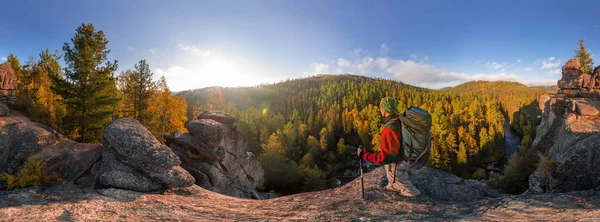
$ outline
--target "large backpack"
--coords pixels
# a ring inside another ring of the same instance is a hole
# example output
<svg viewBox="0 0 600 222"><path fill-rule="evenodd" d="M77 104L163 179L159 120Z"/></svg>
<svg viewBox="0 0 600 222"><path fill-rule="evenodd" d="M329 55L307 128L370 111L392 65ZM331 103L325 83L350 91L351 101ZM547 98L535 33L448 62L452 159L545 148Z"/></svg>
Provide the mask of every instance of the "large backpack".
<svg viewBox="0 0 600 222"><path fill-rule="evenodd" d="M410 169L419 169L425 165L430 155L431 145L431 133L430 131L432 123L431 116L427 111L418 107L412 106L398 117L401 123L402 139L401 149L403 160L409 165Z"/></svg>

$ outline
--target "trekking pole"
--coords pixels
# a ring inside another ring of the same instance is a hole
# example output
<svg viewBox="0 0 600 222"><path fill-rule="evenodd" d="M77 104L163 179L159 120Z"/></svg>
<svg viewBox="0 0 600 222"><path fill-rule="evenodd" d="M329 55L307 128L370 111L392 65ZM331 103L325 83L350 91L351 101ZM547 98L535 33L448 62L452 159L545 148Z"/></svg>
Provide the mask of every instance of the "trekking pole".
<svg viewBox="0 0 600 222"><path fill-rule="evenodd" d="M360 161L359 164L360 162L360 168L361 184L362 198L365 199L364 188L364 183L363 172L362 163L362 159L363 158L359 157Z"/></svg>

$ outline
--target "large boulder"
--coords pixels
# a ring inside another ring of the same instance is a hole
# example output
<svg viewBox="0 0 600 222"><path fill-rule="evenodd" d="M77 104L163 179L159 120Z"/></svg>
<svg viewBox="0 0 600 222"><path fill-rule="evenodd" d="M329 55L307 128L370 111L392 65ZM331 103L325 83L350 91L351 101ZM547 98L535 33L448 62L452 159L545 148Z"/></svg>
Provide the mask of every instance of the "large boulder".
<svg viewBox="0 0 600 222"><path fill-rule="evenodd" d="M68 140L68 139L53 129L42 124L31 122L24 118L1 117L0 120L0 173L16 174L21 168L23 163L33 155L43 150L43 149Z"/></svg>
<svg viewBox="0 0 600 222"><path fill-rule="evenodd" d="M136 191L141 192L154 192L169 188L182 187L190 186L194 184L194 178L185 170L179 166L181 163L180 159L173 153L169 147L163 145L145 128L136 120L128 118L124 118L115 121L107 128L104 134L102 155L102 159L96 175L96 188L116 188Z"/></svg>
<svg viewBox="0 0 600 222"><path fill-rule="evenodd" d="M600 171L596 170L600 163L600 100L591 98L566 98L559 94L545 101L543 118L537 130L537 134L532 146L533 151L544 155L556 164L542 164L529 178L529 190L534 193L548 192L553 193L592 189L600 186Z"/></svg>
<svg viewBox="0 0 600 222"><path fill-rule="evenodd" d="M562 67L562 77L558 82L557 84L560 89L577 89L581 88L583 80L582 77L581 65L579 60L578 58L574 58L570 60Z"/></svg>
<svg viewBox="0 0 600 222"><path fill-rule="evenodd" d="M95 184L94 176L90 176L101 156L101 144L92 144L78 143L71 141L56 131L44 125L32 122L27 118L16 113L7 117L0 118L0 173L17 174L27 160L40 160L43 164L42 171L43 175L60 178L64 181L69 182L73 182L84 187L91 187ZM0 187L1 190L6 187Z"/></svg>
<svg viewBox="0 0 600 222"><path fill-rule="evenodd" d="M502 194L488 188L487 184L476 180L468 179L463 179L455 175L437 169L426 167L424 167L418 170L409 172L409 179L424 195L435 199L447 201L453 201L457 202L478 200L488 198L493 198L502 196Z"/></svg>
<svg viewBox="0 0 600 222"><path fill-rule="evenodd" d="M74 182L81 177L92 168L94 164L100 160L102 149L101 145L99 144L76 143L72 141L66 141L44 149L40 152L30 157L32 159L40 160L44 163L43 172L47 175L55 175L67 182ZM80 179L80 184L90 185L90 183L82 183Z"/></svg>
<svg viewBox="0 0 600 222"><path fill-rule="evenodd" d="M562 68L563 71L574 70L581 70L581 63L579 58L573 58L566 62L565 64ZM563 72L563 78L564 76L565 72L564 74Z"/></svg>
<svg viewBox="0 0 600 222"><path fill-rule="evenodd" d="M196 184L213 191L232 196L246 198L259 198L254 188L264 185L264 170L255 155L249 151L247 139L236 126L236 119L228 114L220 112L205 112L196 119L186 124L189 134L178 131L173 133L167 137L167 143L179 157L182 162L182 167L189 171L196 180Z"/></svg>

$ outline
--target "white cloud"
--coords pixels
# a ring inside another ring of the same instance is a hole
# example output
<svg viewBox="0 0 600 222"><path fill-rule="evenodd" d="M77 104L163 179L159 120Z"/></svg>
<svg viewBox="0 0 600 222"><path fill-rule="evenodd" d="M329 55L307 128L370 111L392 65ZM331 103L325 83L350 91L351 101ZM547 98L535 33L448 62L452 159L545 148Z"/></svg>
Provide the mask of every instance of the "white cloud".
<svg viewBox="0 0 600 222"><path fill-rule="evenodd" d="M474 62L476 63L474 64L477 64L481 61L478 60Z"/></svg>
<svg viewBox="0 0 600 222"><path fill-rule="evenodd" d="M0 57L0 60L5 61L7 61L7 57Z"/></svg>
<svg viewBox="0 0 600 222"><path fill-rule="evenodd" d="M495 62L490 63L486 63L487 66L493 69L499 69L505 66L507 64L503 63L498 63L494 61Z"/></svg>
<svg viewBox="0 0 600 222"><path fill-rule="evenodd" d="M337 63L338 66L344 68L349 67L351 64L352 63L348 60L343 58L338 58Z"/></svg>
<svg viewBox="0 0 600 222"><path fill-rule="evenodd" d="M561 70L559 69L553 69L555 70L548 71L547 74L550 75L556 75L561 74Z"/></svg>
<svg viewBox="0 0 600 222"><path fill-rule="evenodd" d="M427 56L425 56L419 53L413 53L409 54L409 56L412 60L419 61L426 61L430 58Z"/></svg>
<svg viewBox="0 0 600 222"><path fill-rule="evenodd" d="M376 61L375 61L379 69L384 70L388 68L389 66L389 59L384 57L379 57L381 58L377 58Z"/></svg>
<svg viewBox="0 0 600 222"><path fill-rule="evenodd" d="M205 56L205 53L198 51L194 52L194 47L182 45L174 45L173 49L177 52L171 59L166 61L165 65L159 64L153 70L156 78L162 76L166 76L169 87L173 91L178 91L201 88L211 86L234 87L247 86L253 86L261 84L273 83L277 81L293 78L299 76L286 76L276 71L270 66L258 62L251 56L239 53L220 50L215 50L210 52L210 56ZM157 54L163 51L156 50ZM187 51L183 49L187 47Z"/></svg>
<svg viewBox="0 0 600 222"><path fill-rule="evenodd" d="M312 71L308 72L303 72L304 76L307 76L319 74L328 74L329 72L329 64L323 63L313 63L309 66L312 68Z"/></svg>
<svg viewBox="0 0 600 222"><path fill-rule="evenodd" d="M135 51L135 48L131 46L128 46L128 50L131 51Z"/></svg>
<svg viewBox="0 0 600 222"><path fill-rule="evenodd" d="M367 50L362 48L357 48L353 50L353 52L355 56L359 56L363 54L366 54L367 52Z"/></svg>
<svg viewBox="0 0 600 222"><path fill-rule="evenodd" d="M148 49L149 52L153 54L155 53L155 50L151 49Z"/></svg>
<svg viewBox="0 0 600 222"><path fill-rule="evenodd" d="M155 77L164 76L166 77L170 89L175 92L180 91L211 86L233 87L238 86L249 86L272 82L272 79L264 75L269 71L258 70L253 67L241 66L237 66L231 63L217 60L202 61L197 64L176 65L166 68L157 68L153 70Z"/></svg>
<svg viewBox="0 0 600 222"><path fill-rule="evenodd" d="M450 72L443 70L437 68L428 64L416 62L411 60L404 61L402 60L397 60L392 63L390 67L385 70L386 72L394 75L398 80L409 83L416 84L443 82L454 81L463 81L467 79L466 75L460 73Z"/></svg>
<svg viewBox="0 0 600 222"><path fill-rule="evenodd" d="M518 82L528 86L548 86L555 85L557 84L557 80L522 80Z"/></svg>
<svg viewBox="0 0 600 222"><path fill-rule="evenodd" d="M546 60L537 59L535 63L537 65L542 65L541 67L542 71L544 69L549 69L557 67L560 65L561 61L560 59L556 59L555 57L550 57Z"/></svg>
<svg viewBox="0 0 600 222"><path fill-rule="evenodd" d="M206 50L203 50L199 49L194 45L184 45L180 43L179 46L184 51L192 53L196 55L201 55L206 57L210 56L210 51Z"/></svg>
<svg viewBox="0 0 600 222"><path fill-rule="evenodd" d="M396 59L383 55L376 58L368 56L362 56L358 59L354 60L340 57L336 60L323 63L317 62L310 64L310 72L304 72L304 75L319 74L324 74L334 70L337 73L347 73L363 75L377 76L395 79L411 85L435 89L457 85L469 81L505 81L520 82L527 85L551 85L556 84L556 80L547 80L553 78L540 78L544 80L524 80L522 75L518 75L515 70L530 72L535 69L532 67L519 67L523 62L520 58L509 64L497 62L484 63L486 66L492 68L495 72L483 73L470 73L456 72L437 67L427 63L428 57L418 53L410 53L408 59ZM354 50L355 55L359 55L367 50L360 48ZM553 63L560 60L552 57L547 60ZM478 60L474 62L478 64L484 64ZM537 62L541 65L544 61ZM554 69L552 73L558 72Z"/></svg>
<svg viewBox="0 0 600 222"><path fill-rule="evenodd" d="M495 74L477 74L470 77L472 81L473 80L492 81L512 81L514 82L519 80L518 76L516 74L510 73L499 73Z"/></svg>
<svg viewBox="0 0 600 222"><path fill-rule="evenodd" d="M370 70L373 64L374 60L373 58L369 57L363 57L362 61L358 64L356 66L359 72L359 74L363 74L363 75L371 72L371 70Z"/></svg>
<svg viewBox="0 0 600 222"><path fill-rule="evenodd" d="M380 52L381 56L385 56L389 50L389 46L388 48L387 44L383 43L380 47Z"/></svg>

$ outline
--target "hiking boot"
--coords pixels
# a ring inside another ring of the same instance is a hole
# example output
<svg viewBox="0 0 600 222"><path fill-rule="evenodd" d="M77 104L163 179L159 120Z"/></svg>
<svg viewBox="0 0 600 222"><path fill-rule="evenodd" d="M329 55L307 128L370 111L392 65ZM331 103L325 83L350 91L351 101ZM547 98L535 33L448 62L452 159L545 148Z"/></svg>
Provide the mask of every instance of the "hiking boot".
<svg viewBox="0 0 600 222"><path fill-rule="evenodd" d="M407 187L397 184L388 184L385 188L386 190L398 192L403 196L410 197L416 197L420 195L422 193L415 187L410 187L412 188Z"/></svg>
<svg viewBox="0 0 600 222"><path fill-rule="evenodd" d="M387 190L391 191L400 192L401 194L402 190L403 189L397 188L398 187L391 185L393 184L389 184L384 188Z"/></svg>
<svg viewBox="0 0 600 222"><path fill-rule="evenodd" d="M401 193L403 196L412 197L416 197L420 195L421 193L420 191L415 188L416 189L402 189Z"/></svg>

